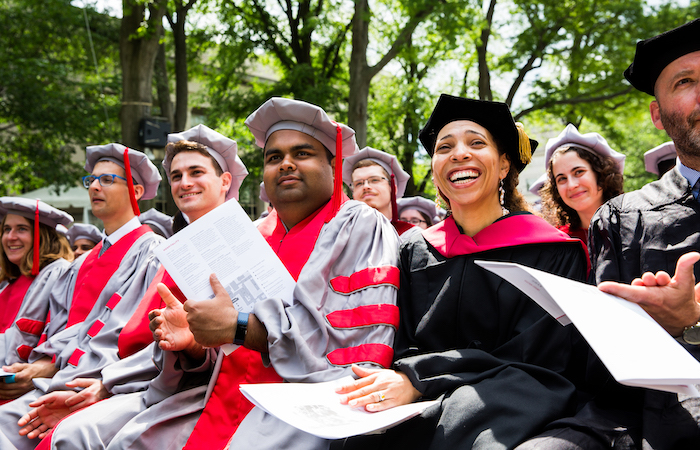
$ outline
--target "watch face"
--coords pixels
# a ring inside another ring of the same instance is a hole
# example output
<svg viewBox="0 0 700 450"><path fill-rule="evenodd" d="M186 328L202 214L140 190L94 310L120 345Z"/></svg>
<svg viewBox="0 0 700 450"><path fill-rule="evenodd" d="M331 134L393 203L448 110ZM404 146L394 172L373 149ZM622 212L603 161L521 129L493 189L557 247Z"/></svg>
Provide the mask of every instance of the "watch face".
<svg viewBox="0 0 700 450"><path fill-rule="evenodd" d="M683 340L687 343L693 345L700 345L700 326L697 325L687 329L683 333Z"/></svg>

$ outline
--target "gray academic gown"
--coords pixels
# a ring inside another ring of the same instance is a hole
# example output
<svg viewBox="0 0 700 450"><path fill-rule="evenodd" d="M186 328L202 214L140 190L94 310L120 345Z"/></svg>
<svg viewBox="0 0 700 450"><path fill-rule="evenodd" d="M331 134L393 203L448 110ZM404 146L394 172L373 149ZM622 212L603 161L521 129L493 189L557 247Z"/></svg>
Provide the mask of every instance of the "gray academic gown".
<svg viewBox="0 0 700 450"><path fill-rule="evenodd" d="M66 289L63 293L52 292L51 322L48 328L53 332L43 344L35 348L30 357L30 362L46 357L54 358L59 371L50 379L34 379L36 389L15 400L0 407L0 449L32 449L38 444L38 440L31 440L17 434L17 421L31 409L28 405L41 396L52 391L67 389L65 383L76 378L101 378L101 369L119 359L117 342L120 331L134 312L158 268L158 263L151 251L164 240L153 232L148 232L137 239L125 254L118 268L107 283L84 321L62 330L50 329L58 322L66 323L75 284L66 283L66 279L75 280L80 266L85 259L84 255L74 262L62 278Z"/></svg>
<svg viewBox="0 0 700 450"><path fill-rule="evenodd" d="M32 282L26 293L14 322L4 333L0 334L0 364L9 365L19 362L27 362L26 357L19 356L22 348L33 349L38 344L44 325L35 330L25 329L18 325L19 319L26 319L36 324L45 324L49 308L49 296L56 282L71 264L63 258L59 258L42 269Z"/></svg>
<svg viewBox="0 0 700 450"><path fill-rule="evenodd" d="M308 260L299 274L292 306L277 299L268 299L256 305L255 313L268 329L269 360L281 378L293 382L317 382L337 379L352 374L349 365L335 365L327 357L333 350L368 343L392 347L395 330L394 326L380 325L343 329L333 328L326 318L331 312L352 309L362 305L396 304L397 286L389 283L366 286L351 292L334 291L332 281L378 267L396 268L398 256L398 235L387 219L361 202L349 201L343 205L334 219L324 225ZM153 360L163 369L144 392L118 395L89 407L65 419L54 431L52 446L59 449L128 449L183 448L205 405L204 396L209 378L213 384L217 379L210 374L218 352L210 348L204 365L189 367L186 358L174 352L162 352L156 346ZM259 449L297 448L302 449L328 448L329 441L311 436L285 424L254 408L240 425L234 437L234 447L238 448L240 440ZM269 426L275 430L269 436Z"/></svg>

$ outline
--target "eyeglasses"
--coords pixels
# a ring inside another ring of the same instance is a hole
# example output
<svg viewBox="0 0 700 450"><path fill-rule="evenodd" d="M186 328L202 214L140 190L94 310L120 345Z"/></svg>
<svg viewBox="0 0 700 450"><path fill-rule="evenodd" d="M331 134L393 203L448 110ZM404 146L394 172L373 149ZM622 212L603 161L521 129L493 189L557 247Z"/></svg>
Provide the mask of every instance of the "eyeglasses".
<svg viewBox="0 0 700 450"><path fill-rule="evenodd" d="M371 186L375 186L382 182L383 180L388 182L388 179L384 177L371 177L362 180L358 180L352 183L353 189L356 190L363 188L366 182L367 183Z"/></svg>
<svg viewBox="0 0 700 450"><path fill-rule="evenodd" d="M420 219L416 218L413 218L409 219L399 219L405 222L407 222L414 225L419 225L422 223L426 223L427 225L427 221Z"/></svg>
<svg viewBox="0 0 700 450"><path fill-rule="evenodd" d="M126 178L119 176L115 174L103 174L98 176L90 175L82 177L83 185L85 188L89 189L92 184L95 180L99 181L100 186L104 187L107 186L111 186L114 182L114 178L118 178L127 181Z"/></svg>

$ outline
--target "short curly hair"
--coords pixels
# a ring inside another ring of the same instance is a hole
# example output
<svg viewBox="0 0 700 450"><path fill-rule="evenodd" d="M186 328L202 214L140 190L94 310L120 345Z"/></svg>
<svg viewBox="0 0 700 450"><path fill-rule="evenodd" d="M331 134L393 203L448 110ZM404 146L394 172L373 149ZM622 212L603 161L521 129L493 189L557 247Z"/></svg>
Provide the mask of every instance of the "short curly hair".
<svg viewBox="0 0 700 450"><path fill-rule="evenodd" d="M569 224L573 228L581 228L582 224L578 213L564 202L557 189L552 167L552 163L555 157L574 150L578 156L589 164L596 176L597 185L603 190L603 203L623 193L623 185L624 177L619 171L617 164L611 156L604 156L579 146L567 145L559 148L554 152L547 166L547 180L539 192L542 199L542 216L553 225L559 227Z"/></svg>

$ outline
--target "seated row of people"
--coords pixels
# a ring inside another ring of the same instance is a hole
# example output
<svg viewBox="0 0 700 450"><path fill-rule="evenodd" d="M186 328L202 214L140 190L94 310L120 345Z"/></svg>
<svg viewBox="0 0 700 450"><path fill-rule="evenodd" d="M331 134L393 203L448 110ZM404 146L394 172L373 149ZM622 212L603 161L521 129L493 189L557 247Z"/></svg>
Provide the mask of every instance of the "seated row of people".
<svg viewBox="0 0 700 450"><path fill-rule="evenodd" d="M537 147L504 104L442 95L418 138L431 156L434 184L448 208L448 218L423 231L401 223L397 202L400 168L370 148L361 153L350 128L332 121L321 108L301 101L270 98L245 121L262 150L264 189L274 209L257 228L297 282L291 303L272 298L257 303L251 315L238 311L215 276L210 279L215 298L186 300L151 252L163 239L139 224L137 200L154 194L158 174L144 155L116 144L88 148L85 180L94 214L105 223L106 238L63 270L49 293L50 324L40 327L47 338L30 353L28 361L4 367L15 376L0 385L0 396L19 388L29 392L0 407L0 448L240 448L247 445L259 448L574 448L696 448L700 439L695 403L653 390L622 387L613 379L574 326L563 327L511 284L473 264L476 259L515 262L582 281L589 275L585 245L533 214L517 188L519 175ZM681 164L647 189L611 200L593 216L590 237L593 280L630 282L646 270L671 272L681 253L698 247L695 214L700 206L682 167L695 166L691 155L700 148L694 137L698 124L684 119L696 115L700 46L696 40L700 19L641 44L627 77L634 86L658 96L651 108L655 123L666 128L676 145ZM352 374L356 380L339 388L342 402L376 412L424 398L440 401L421 415L380 435L333 442L301 432L248 403L238 389L240 383L330 381ZM170 136L164 165L182 227L236 195L245 172L234 141L203 126ZM653 307L634 297L675 337L693 328L700 318L700 303L684 289L682 299ZM355 192L390 181L390 208L380 211L345 196L342 186L343 158L357 156L349 175ZM551 147L549 183L566 185L588 153ZM658 275L634 283L643 292L667 292L668 281ZM563 141L588 138L569 129ZM241 346L226 356L220 346L232 343ZM588 189L599 198L600 178ZM589 210L575 211L583 225ZM15 238L8 253L24 245ZM668 317L668 310L678 307L684 312ZM8 237L27 230L8 229Z"/></svg>

